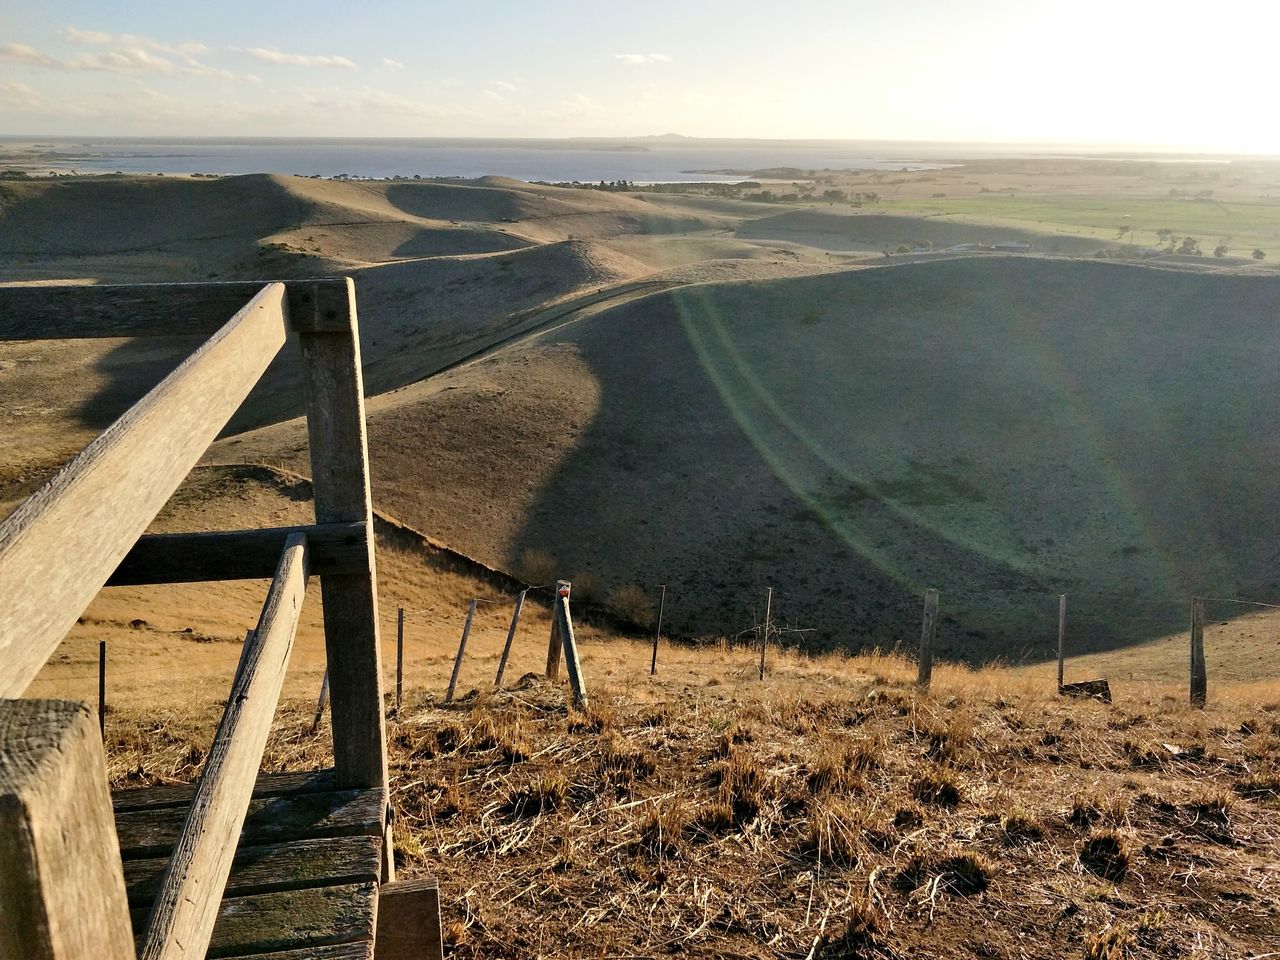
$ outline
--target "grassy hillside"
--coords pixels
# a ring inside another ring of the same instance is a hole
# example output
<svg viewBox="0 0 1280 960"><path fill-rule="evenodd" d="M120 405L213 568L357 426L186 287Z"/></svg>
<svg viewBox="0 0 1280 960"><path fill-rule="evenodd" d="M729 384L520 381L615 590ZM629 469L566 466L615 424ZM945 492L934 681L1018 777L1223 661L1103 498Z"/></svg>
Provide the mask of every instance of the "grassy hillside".
<svg viewBox="0 0 1280 960"><path fill-rule="evenodd" d="M1180 273L1104 263L1007 258L940 262L763 282L693 286L645 298L370 404L370 437L378 502L470 554L511 570L531 547L553 553L564 573L590 573L608 586L670 583L672 628L691 633L733 633L758 617L766 584L776 587L779 615L818 645L907 642L917 629L919 594L928 585L943 590L943 650L964 657L1043 655L1052 645L1058 592L1070 593L1077 650L1098 649L1181 630L1189 593L1273 597L1271 492L1277 370L1271 330L1277 280ZM286 427L240 439L225 454L297 448Z"/></svg>
<svg viewBox="0 0 1280 960"><path fill-rule="evenodd" d="M911 247L931 246L938 249L971 243L1026 242L1036 253L1091 254L1104 245L1096 239L1033 229L1028 226L999 226L941 218L825 211L820 208L785 212L749 221L736 229L739 238L784 240L830 250L874 252L893 251L900 245Z"/></svg>

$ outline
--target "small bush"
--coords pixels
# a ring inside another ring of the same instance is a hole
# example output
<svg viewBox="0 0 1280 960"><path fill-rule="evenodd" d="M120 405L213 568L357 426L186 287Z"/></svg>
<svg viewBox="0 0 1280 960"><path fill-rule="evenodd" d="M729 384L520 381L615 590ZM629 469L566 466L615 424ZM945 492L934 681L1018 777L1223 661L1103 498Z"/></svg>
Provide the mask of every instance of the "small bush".
<svg viewBox="0 0 1280 960"><path fill-rule="evenodd" d="M526 548L521 554L518 563L519 575L528 583L532 585L554 585L558 565L554 556L546 551L535 548Z"/></svg>
<svg viewBox="0 0 1280 960"><path fill-rule="evenodd" d="M653 602L643 587L636 585L625 585L611 590L606 604L610 613L622 620L640 627L647 628L652 626L655 620Z"/></svg>
<svg viewBox="0 0 1280 960"><path fill-rule="evenodd" d="M579 605L589 605L599 602L603 594L602 586L598 577L590 573L579 573L571 579L572 586L571 599Z"/></svg>

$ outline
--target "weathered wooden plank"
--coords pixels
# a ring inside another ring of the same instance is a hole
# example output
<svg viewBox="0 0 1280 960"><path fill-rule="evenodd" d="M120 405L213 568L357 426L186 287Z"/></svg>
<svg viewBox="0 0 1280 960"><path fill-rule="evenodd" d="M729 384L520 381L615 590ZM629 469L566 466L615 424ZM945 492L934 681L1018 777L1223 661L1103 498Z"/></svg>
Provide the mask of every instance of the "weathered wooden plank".
<svg viewBox="0 0 1280 960"><path fill-rule="evenodd" d="M380 889L373 960L442 960L443 951L438 884L434 878L384 884Z"/></svg>
<svg viewBox="0 0 1280 960"><path fill-rule="evenodd" d="M234 281L228 282L64 285L46 286L0 285L0 340L13 340L157 336L210 336L270 281ZM348 330L346 282L340 278L285 281L291 329L313 331Z"/></svg>
<svg viewBox="0 0 1280 960"><path fill-rule="evenodd" d="M360 882L378 882L381 871L381 842L377 836L356 836L352 837L328 837L261 846L242 846L237 850L223 897L240 896L307 887L337 885ZM129 860L123 867L129 904L132 908L150 906L157 897L168 858Z"/></svg>
<svg viewBox="0 0 1280 960"><path fill-rule="evenodd" d="M368 554L365 538L367 527L360 522L243 530L147 535L139 540L107 581L107 586L271 578L289 536L300 533L306 536L308 548L308 566L311 574L363 572Z"/></svg>
<svg viewBox="0 0 1280 960"><path fill-rule="evenodd" d="M387 787L387 768L373 537L370 532L366 574L329 574L321 577L336 777L341 787ZM300 336L307 401L308 427L316 519L318 523L364 522L371 532L372 522L363 393L354 287L347 279L349 328L343 333L304 333Z"/></svg>
<svg viewBox="0 0 1280 960"><path fill-rule="evenodd" d="M132 960L134 954L114 824L110 810L103 749L94 718L84 704L46 700L0 701L0 956L33 960L79 960L90 957L106 960Z"/></svg>
<svg viewBox="0 0 1280 960"><path fill-rule="evenodd" d="M254 799L309 793L330 792L335 789L333 771L327 769L313 772L290 772L259 775L253 791ZM189 806L194 796L196 785L192 783L117 790L112 795L112 805L117 814L125 811L172 806Z"/></svg>
<svg viewBox="0 0 1280 960"><path fill-rule="evenodd" d="M221 958L250 956L271 951L290 951L344 943L373 941L376 914L377 886L374 882L294 890L225 899L219 906L214 930L207 949L193 950L187 955L193 958ZM145 921L146 910L132 910L135 925Z"/></svg>
<svg viewBox="0 0 1280 960"><path fill-rule="evenodd" d="M344 944L305 947L294 950L274 951L263 953L241 954L242 960L374 960L374 945L370 940Z"/></svg>
<svg viewBox="0 0 1280 960"><path fill-rule="evenodd" d="M356 835L381 836L385 820L385 802L381 791L375 789L298 794L251 800L240 837L241 845L259 846L301 839ZM186 810L181 807L150 807L123 811L117 814L116 823L121 853L125 859L164 856L174 848L186 818Z"/></svg>
<svg viewBox="0 0 1280 960"><path fill-rule="evenodd" d="M374 945L370 940L344 944L305 947L294 950L276 951L265 953L241 954L242 960L374 960Z"/></svg>
<svg viewBox="0 0 1280 960"><path fill-rule="evenodd" d="M140 956L141 960L172 960L202 956L210 939L278 700L303 604L307 578L307 540L303 534L290 535L255 630L245 644L222 718L217 729L180 837L161 884Z"/></svg>
<svg viewBox="0 0 1280 960"><path fill-rule="evenodd" d="M0 527L0 648L0 696L19 696L246 395L285 340L283 286L275 283L265 288L211 338L22 505Z"/></svg>

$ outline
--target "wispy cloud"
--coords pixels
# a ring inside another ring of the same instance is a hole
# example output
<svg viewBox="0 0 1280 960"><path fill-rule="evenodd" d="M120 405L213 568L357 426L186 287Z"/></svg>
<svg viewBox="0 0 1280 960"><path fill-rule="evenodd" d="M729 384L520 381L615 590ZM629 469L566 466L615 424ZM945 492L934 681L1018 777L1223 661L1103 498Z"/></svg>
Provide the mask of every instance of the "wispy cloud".
<svg viewBox="0 0 1280 960"><path fill-rule="evenodd" d="M118 73L152 72L165 74L174 73L175 67L171 61L141 48L128 48L84 54L64 61L38 51L24 44L10 43L0 47L0 57L51 69L103 71Z"/></svg>
<svg viewBox="0 0 1280 960"><path fill-rule="evenodd" d="M623 63L631 65L639 65L657 63L667 63L672 62L672 58L668 55L661 53L621 53L615 55L615 59Z"/></svg>
<svg viewBox="0 0 1280 960"><path fill-rule="evenodd" d="M52 57L44 54L27 45L19 43L9 43L0 46L0 57L15 61L54 68L62 66L61 62Z"/></svg>
<svg viewBox="0 0 1280 960"><path fill-rule="evenodd" d="M508 93L513 93L520 92L523 88L517 84L501 80L491 80L492 85Z"/></svg>
<svg viewBox="0 0 1280 960"><path fill-rule="evenodd" d="M394 71L399 71L405 69L405 64L392 58L383 57L381 59L381 63L384 68Z"/></svg>
<svg viewBox="0 0 1280 960"><path fill-rule="evenodd" d="M175 43L132 34L112 34L98 31L84 30L69 26L61 34L64 40L80 45L99 46L113 46L140 49L189 57L206 55L211 52L206 45L197 41L190 41Z"/></svg>
<svg viewBox="0 0 1280 960"><path fill-rule="evenodd" d="M358 65L348 57L337 55L311 55L285 52L272 48L254 47L245 49L236 48L239 52L265 63L293 66L350 69L357 69Z"/></svg>

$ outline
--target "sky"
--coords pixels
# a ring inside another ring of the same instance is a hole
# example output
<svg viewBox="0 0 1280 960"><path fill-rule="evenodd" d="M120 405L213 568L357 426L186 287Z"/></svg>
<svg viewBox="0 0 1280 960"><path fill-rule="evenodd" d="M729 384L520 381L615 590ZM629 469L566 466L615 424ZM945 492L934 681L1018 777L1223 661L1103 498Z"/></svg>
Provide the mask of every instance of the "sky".
<svg viewBox="0 0 1280 960"><path fill-rule="evenodd" d="M1279 4L1257 0L1216 4L1133 0L914 0L910 3L815 0L795 5L691 0L618 4L572 0L457 2L222 1L200 4L0 0L0 134L39 136L626 137L672 133L705 137L1083 143L1163 146L1220 152L1280 153L1280 126L1270 117Z"/></svg>

